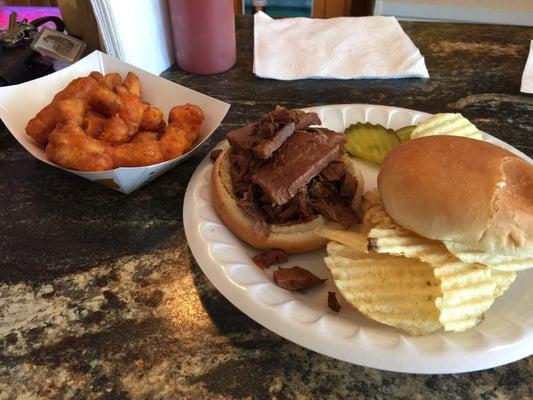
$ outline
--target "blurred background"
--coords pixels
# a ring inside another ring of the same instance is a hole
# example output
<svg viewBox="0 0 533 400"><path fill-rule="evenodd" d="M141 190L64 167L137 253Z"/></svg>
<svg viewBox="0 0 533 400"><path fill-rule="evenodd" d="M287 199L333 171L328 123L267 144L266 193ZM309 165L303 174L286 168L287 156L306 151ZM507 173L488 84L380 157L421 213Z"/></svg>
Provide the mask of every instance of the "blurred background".
<svg viewBox="0 0 533 400"><path fill-rule="evenodd" d="M236 8L245 14L251 14L260 9L272 16L291 16L324 17L378 15L392 15L401 19L487 23L533 26L533 0L235 0Z"/></svg>
<svg viewBox="0 0 533 400"><path fill-rule="evenodd" d="M234 0L236 14L252 14L258 10L262 10L272 16L334 17L341 16L387 15L393 15L401 19L435 20L465 22L490 23L533 26L533 0ZM10 8L14 6L24 8L17 11L21 14L28 15L28 19L47 13L47 15L55 15L66 9L72 10L74 4L76 8L90 8L90 0L0 0L0 28L5 27Z"/></svg>
<svg viewBox="0 0 533 400"><path fill-rule="evenodd" d="M5 38L18 37L17 29L8 29L10 13L15 12L18 29L23 33L27 22L45 16L60 16L63 20L68 34L86 43L85 53L96 49L154 73L159 74L174 63L172 32L172 23L168 6L172 0L0 0L0 85L12 84L31 79L48 72L51 62L31 51L29 44L34 37L25 37L16 48L11 45L7 46ZM327 18L331 17L384 15L406 20L465 22L533 26L533 0L227 0L226 6L231 10L231 2L237 15L249 15L262 11L274 17L306 17ZM190 0L196 10L203 4L220 5L219 0ZM55 70L66 65L57 60L52 64ZM208 12L198 14L201 20ZM47 23L52 30L55 24Z"/></svg>

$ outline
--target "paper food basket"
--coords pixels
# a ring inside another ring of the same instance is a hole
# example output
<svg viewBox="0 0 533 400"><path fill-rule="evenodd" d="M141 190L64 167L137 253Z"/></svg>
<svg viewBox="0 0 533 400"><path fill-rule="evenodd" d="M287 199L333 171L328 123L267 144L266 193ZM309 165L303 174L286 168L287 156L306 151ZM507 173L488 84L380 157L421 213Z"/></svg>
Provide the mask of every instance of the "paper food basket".
<svg viewBox="0 0 533 400"><path fill-rule="evenodd" d="M19 143L36 158L48 164L127 194L133 192L191 156L218 127L229 109L229 104L154 75L98 51L94 51L79 61L64 69L35 80L16 85L0 88L0 118ZM175 159L145 167L125 167L99 172L83 172L62 168L47 160L44 147L35 142L25 132L26 123L52 100L53 96L75 78L88 75L92 71L98 71L102 73L117 72L124 78L129 70L138 75L141 81L142 99L161 109L167 120L169 111L173 106L188 103L199 105L205 113L205 119L200 131L198 140L193 149L187 153Z"/></svg>

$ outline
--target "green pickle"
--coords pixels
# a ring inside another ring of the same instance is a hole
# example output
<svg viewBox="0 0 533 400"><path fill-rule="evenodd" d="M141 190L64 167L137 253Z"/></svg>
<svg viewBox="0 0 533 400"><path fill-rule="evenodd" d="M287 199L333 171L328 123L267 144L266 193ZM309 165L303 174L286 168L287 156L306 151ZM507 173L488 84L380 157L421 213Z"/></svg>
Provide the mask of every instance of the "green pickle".
<svg viewBox="0 0 533 400"><path fill-rule="evenodd" d="M411 135L413 131L416 127L416 125L409 125L411 126L406 126L398 129L394 132L399 138L401 143L405 143L411 139Z"/></svg>
<svg viewBox="0 0 533 400"><path fill-rule="evenodd" d="M386 128L378 124L372 124L368 123L358 123L350 125L345 131L347 141L345 145L345 149L350 155L376 163L381 164L388 152L401 143L400 138L396 135L394 130Z"/></svg>

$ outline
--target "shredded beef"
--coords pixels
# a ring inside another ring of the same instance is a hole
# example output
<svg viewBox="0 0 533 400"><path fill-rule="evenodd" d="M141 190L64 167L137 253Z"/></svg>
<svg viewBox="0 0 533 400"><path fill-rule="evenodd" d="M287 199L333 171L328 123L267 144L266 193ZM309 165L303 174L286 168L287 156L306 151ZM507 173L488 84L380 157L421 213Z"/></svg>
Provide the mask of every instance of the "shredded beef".
<svg viewBox="0 0 533 400"><path fill-rule="evenodd" d="M263 140L253 146L252 150L257 157L261 159L266 159L270 158L275 151L279 149L286 140L294 133L295 129L295 122L290 122L285 125L275 130L268 140Z"/></svg>
<svg viewBox="0 0 533 400"><path fill-rule="evenodd" d="M345 175L344 168L345 170L344 161L340 160L333 161L322 170L320 174L322 176L327 180L331 181L335 180L339 180Z"/></svg>
<svg viewBox="0 0 533 400"><path fill-rule="evenodd" d="M238 198L243 197L245 192L249 191L250 183L250 175L257 163L251 154L238 148L234 148L230 154L230 161L231 165L230 172L234 191Z"/></svg>
<svg viewBox="0 0 533 400"><path fill-rule="evenodd" d="M281 250L273 249L266 252L255 255L252 259L256 265L263 269L269 268L272 265L276 263L282 263L288 261L288 254Z"/></svg>
<svg viewBox="0 0 533 400"><path fill-rule="evenodd" d="M315 213L313 209L309 203L308 196L307 187L305 187L300 189L292 200L292 201L298 208L302 221L306 221L311 219L314 217Z"/></svg>
<svg viewBox="0 0 533 400"><path fill-rule="evenodd" d="M338 187L341 183L338 181L328 181L320 177L311 183L312 185L310 189L310 202L315 209L321 214L334 221L340 224L345 228L349 228L350 226L359 222L358 218L350 203L353 197L343 197Z"/></svg>
<svg viewBox="0 0 533 400"><path fill-rule="evenodd" d="M268 216L267 220L272 223L282 224L285 223L297 223L309 221L316 217L316 212L310 206L305 188L303 188L288 202L280 206L271 204L267 196L260 199L261 209L267 217Z"/></svg>
<svg viewBox="0 0 533 400"><path fill-rule="evenodd" d="M259 209L257 204L254 198L253 187L249 184L242 193L241 197L237 198L237 203L241 209L243 209L247 214L255 216L255 215L259 216Z"/></svg>
<svg viewBox="0 0 533 400"><path fill-rule="evenodd" d="M270 198L276 205L281 205L293 198L297 191L303 187L325 167L343 152L341 145L345 140L344 135L325 129L320 129L312 132L304 131L298 131L289 138L274 156L273 159L257 168L251 178L253 183L257 184Z"/></svg>
<svg viewBox="0 0 533 400"><path fill-rule="evenodd" d="M307 128L312 125L321 125L321 121L316 113L306 113L302 111L297 110L293 110L296 114L296 128L297 130L301 130Z"/></svg>
<svg viewBox="0 0 533 400"><path fill-rule="evenodd" d="M269 224L290 224L310 221L321 214L346 227L359 221L350 206L357 188L357 180L346 172L342 156L343 135L321 128L307 128L311 125L321 124L317 114L278 108L258 122L239 129L228 134L228 140L232 148L230 155L232 185L238 206L247 214L254 219L257 233L263 236L267 234ZM294 125L297 131L285 138L278 149L273 150L273 156L266 159L262 157L279 145L278 139L286 135L278 131L288 124ZM298 130L302 127L308 130Z"/></svg>
<svg viewBox="0 0 533 400"><path fill-rule="evenodd" d="M349 198L353 198L355 196L357 188L358 183L356 179L356 178L351 175L346 173L347 174L344 174L343 182L340 191L340 195L343 197Z"/></svg>
<svg viewBox="0 0 533 400"><path fill-rule="evenodd" d="M238 148L245 151L250 149L251 147L257 139L255 135L257 124L254 123L235 130L227 134L227 139L233 149Z"/></svg>
<svg viewBox="0 0 533 400"><path fill-rule="evenodd" d="M298 266L294 266L290 268L280 268L273 273L274 282L280 287L293 291L298 291L307 289L313 287L326 281L328 279L322 279L305 269Z"/></svg>

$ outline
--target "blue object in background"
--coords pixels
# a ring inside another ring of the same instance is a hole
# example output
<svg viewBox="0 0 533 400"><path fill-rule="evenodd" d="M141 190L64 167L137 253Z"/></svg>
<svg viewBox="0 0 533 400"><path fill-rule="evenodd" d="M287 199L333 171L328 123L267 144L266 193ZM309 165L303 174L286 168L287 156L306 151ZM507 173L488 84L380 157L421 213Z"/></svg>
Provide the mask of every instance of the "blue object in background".
<svg viewBox="0 0 533 400"><path fill-rule="evenodd" d="M292 17L299 16L310 17L312 8L312 0L261 0L256 3L266 3L266 7L264 10L269 16L279 16ZM245 14L249 15L255 13L254 0L245 0Z"/></svg>

